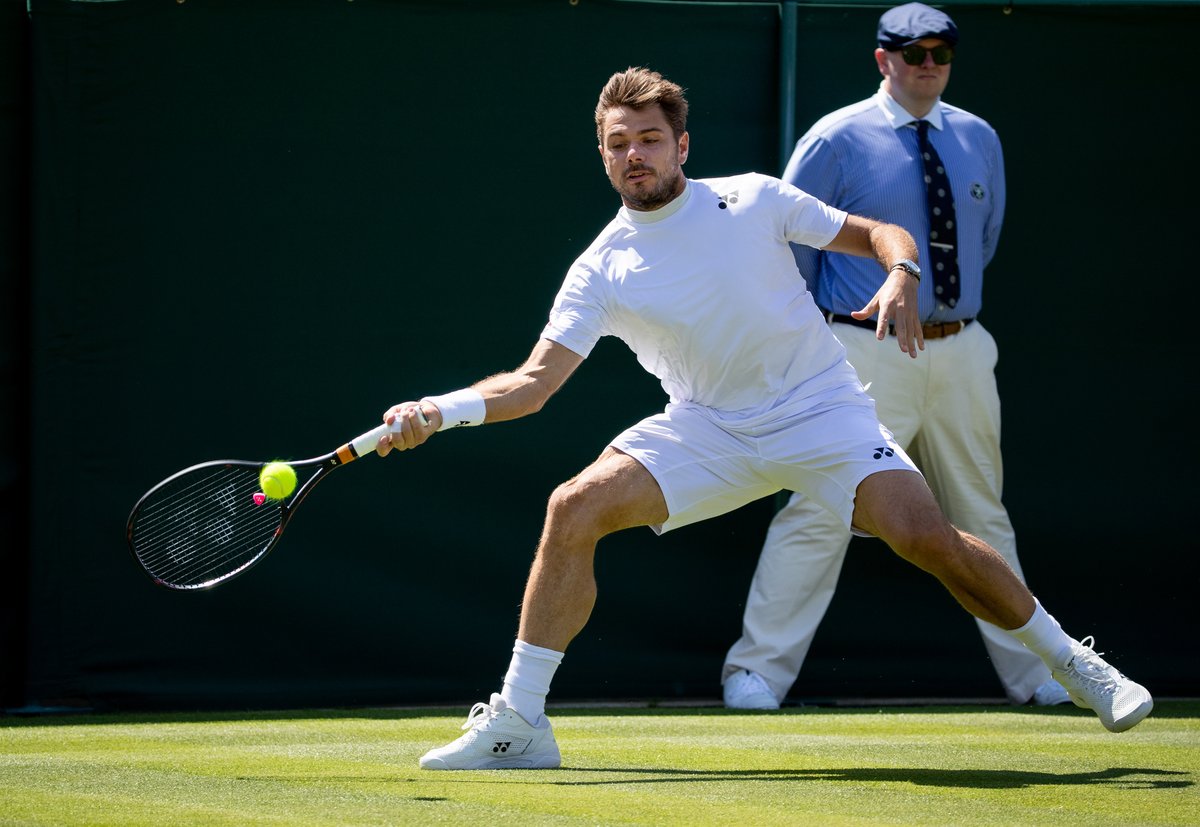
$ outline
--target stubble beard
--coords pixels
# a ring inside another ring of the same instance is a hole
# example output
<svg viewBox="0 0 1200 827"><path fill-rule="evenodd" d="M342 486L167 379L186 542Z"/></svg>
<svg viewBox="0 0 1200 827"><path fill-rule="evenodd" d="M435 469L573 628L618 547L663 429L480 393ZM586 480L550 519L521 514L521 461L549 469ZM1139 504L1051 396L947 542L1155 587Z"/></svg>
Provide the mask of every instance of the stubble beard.
<svg viewBox="0 0 1200 827"><path fill-rule="evenodd" d="M657 184L649 190L631 185L626 178L619 184L614 181L613 186L617 190L626 206L639 211L649 211L661 208L670 202L680 193L683 176L681 167L677 164L673 166L671 174L663 176L656 176ZM626 172L649 168L641 167Z"/></svg>

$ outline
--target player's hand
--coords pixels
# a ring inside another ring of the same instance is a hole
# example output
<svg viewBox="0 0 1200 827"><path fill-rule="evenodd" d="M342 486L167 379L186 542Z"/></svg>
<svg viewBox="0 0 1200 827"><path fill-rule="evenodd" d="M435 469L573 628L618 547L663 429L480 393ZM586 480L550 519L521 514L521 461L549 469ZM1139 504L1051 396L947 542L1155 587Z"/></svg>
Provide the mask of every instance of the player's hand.
<svg viewBox="0 0 1200 827"><path fill-rule="evenodd" d="M392 450L408 450L423 444L440 427L442 420L441 412L432 404L411 401L396 405L384 412L383 421L393 428L388 435L381 438L376 447L377 454L382 457L387 455Z"/></svg>
<svg viewBox="0 0 1200 827"><path fill-rule="evenodd" d="M897 268L892 271L881 287L864 308L850 313L853 318L864 320L878 312L876 339L882 342L887 336L889 325L893 328L901 350L916 359L918 349L924 350L923 330L918 313L917 280L902 269Z"/></svg>

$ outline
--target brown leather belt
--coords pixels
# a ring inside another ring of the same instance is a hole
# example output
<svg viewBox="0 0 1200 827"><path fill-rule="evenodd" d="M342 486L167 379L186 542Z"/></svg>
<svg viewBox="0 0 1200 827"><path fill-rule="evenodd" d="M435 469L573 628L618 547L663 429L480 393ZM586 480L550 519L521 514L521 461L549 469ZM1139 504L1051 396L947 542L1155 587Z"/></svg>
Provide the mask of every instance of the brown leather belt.
<svg viewBox="0 0 1200 827"><path fill-rule="evenodd" d="M922 323L923 336L925 340L932 340L954 335L960 332L968 325L973 322L974 318L945 322ZM824 312L826 319L831 323L837 322L851 325L874 331L877 327L877 322L873 320L858 320L851 316ZM894 330L889 326L889 334L894 335Z"/></svg>

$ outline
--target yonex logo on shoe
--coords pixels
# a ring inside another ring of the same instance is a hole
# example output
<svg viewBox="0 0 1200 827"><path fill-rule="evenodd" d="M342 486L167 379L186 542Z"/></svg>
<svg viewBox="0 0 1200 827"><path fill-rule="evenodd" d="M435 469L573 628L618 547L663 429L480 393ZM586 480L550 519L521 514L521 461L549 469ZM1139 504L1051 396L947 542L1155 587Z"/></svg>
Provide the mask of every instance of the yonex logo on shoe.
<svg viewBox="0 0 1200 827"><path fill-rule="evenodd" d="M494 753L506 753L511 745L511 742L495 742L492 751Z"/></svg>
<svg viewBox="0 0 1200 827"><path fill-rule="evenodd" d="M879 459L885 456L890 457L894 456L894 451L885 446L876 448L872 458Z"/></svg>

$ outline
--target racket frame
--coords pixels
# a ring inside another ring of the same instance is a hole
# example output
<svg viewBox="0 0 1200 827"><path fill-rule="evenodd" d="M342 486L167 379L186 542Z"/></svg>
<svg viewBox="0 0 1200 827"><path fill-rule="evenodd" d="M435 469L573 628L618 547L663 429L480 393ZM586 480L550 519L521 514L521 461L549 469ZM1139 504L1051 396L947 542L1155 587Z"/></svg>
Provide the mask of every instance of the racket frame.
<svg viewBox="0 0 1200 827"><path fill-rule="evenodd" d="M139 566L157 585L176 591L200 591L210 589L247 571L267 556L277 545L297 508L319 482L335 469L348 464L374 450L382 437L400 430L401 418L397 417L392 425L384 424L363 433L328 454L304 460L287 462L299 473L302 469L315 468L315 472L289 496L279 500L267 500L281 510L279 524L267 543L255 554L237 567L195 584L173 583L154 573L142 559L135 544L136 525L143 506L159 491L181 477L209 468L232 467L256 468L260 471L269 461L254 461L230 459L209 461L190 466L164 479L142 495L132 509L126 523L126 539L130 552ZM425 425L429 424L423 413L417 408L418 416Z"/></svg>

